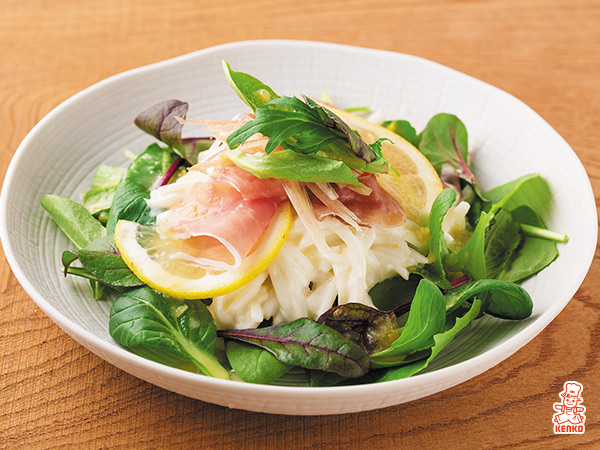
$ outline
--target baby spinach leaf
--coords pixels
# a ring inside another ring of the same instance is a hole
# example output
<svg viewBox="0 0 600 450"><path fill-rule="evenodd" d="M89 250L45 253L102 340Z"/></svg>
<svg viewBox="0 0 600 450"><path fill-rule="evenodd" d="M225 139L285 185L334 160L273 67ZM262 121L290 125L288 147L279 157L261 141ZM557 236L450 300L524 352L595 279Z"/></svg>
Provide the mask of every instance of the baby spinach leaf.
<svg viewBox="0 0 600 450"><path fill-rule="evenodd" d="M356 185L360 183L349 167L343 162L323 157L317 154L305 155L288 149L268 154L263 153L247 154L237 150L228 151L226 156L239 167L251 173L259 178L274 178L308 182L330 182L350 184Z"/></svg>
<svg viewBox="0 0 600 450"><path fill-rule="evenodd" d="M463 248L458 252L448 254L445 260L447 269L456 272L466 272L474 279L482 279L486 278L485 241L486 232L494 214L482 212L476 227L471 236Z"/></svg>
<svg viewBox="0 0 600 450"><path fill-rule="evenodd" d="M66 274L70 266L75 260L79 260L84 268L96 279L102 283L114 287L134 287L144 285L124 262L115 244L113 235L107 235L93 242L84 249L63 252L62 259Z"/></svg>
<svg viewBox="0 0 600 450"><path fill-rule="evenodd" d="M399 275L381 281L376 284L370 289L368 293L375 307L383 311L388 311L393 310L403 305L411 303L421 278L421 277L412 273L407 281Z"/></svg>
<svg viewBox="0 0 600 450"><path fill-rule="evenodd" d="M386 350L371 355L371 367L382 367L394 363L396 359L408 354L429 348L434 345L433 336L441 332L445 324L446 308L443 294L435 284L423 278L419 284L412 303L406 324L399 338Z"/></svg>
<svg viewBox="0 0 600 450"><path fill-rule="evenodd" d="M183 302L166 297L148 287L141 287L122 294L115 300L110 312L109 333L117 342L140 356L171 366L178 366L189 360L193 362L204 374L215 377L229 379L229 372L219 363L214 354L216 338L216 326L208 309L199 301Z"/></svg>
<svg viewBox="0 0 600 450"><path fill-rule="evenodd" d="M185 102L173 99L164 101L150 107L142 112L135 118L134 123L142 130L169 146L182 158L187 159L182 142L181 133L183 125L177 118L185 118L189 105ZM193 165L195 162L190 161Z"/></svg>
<svg viewBox="0 0 600 450"><path fill-rule="evenodd" d="M485 192L484 196L488 200L485 204L484 211L493 211L502 208L511 211L521 206L526 206L530 208L539 216L544 216L549 204L551 203L552 195L548 183L538 174L528 174L490 190Z"/></svg>
<svg viewBox="0 0 600 450"><path fill-rule="evenodd" d="M391 121L383 121L382 126L392 131L400 136L417 148L419 147L420 138L421 137L417 135L416 131L408 121L404 120L395 120Z"/></svg>
<svg viewBox="0 0 600 450"><path fill-rule="evenodd" d="M369 357L363 348L348 339L344 338L340 333L328 327L306 318L302 318L291 322L264 328L241 330L226 330L218 332L221 337L239 340L264 348L269 351L284 363L309 369L316 369L336 373L344 377L352 378L361 376L368 372L369 364Z"/></svg>
<svg viewBox="0 0 600 450"><path fill-rule="evenodd" d="M117 188L110 211L106 229L109 234L114 233L114 229L118 220L123 219L146 225L154 222L155 218L151 216L146 200L150 197L150 190L158 183L177 157L170 149L160 147L156 144L152 144L131 163L125 175Z"/></svg>
<svg viewBox="0 0 600 450"><path fill-rule="evenodd" d="M486 301L485 312L493 316L504 319L519 320L528 318L532 312L533 304L531 299L527 292L522 289L507 289L492 292L485 300ZM511 282L512 286L520 287L520 286Z"/></svg>
<svg viewBox="0 0 600 450"><path fill-rule="evenodd" d="M503 267L497 277L503 280L514 282L520 281L542 270L555 260L558 256L558 251L555 242L550 240L532 236L524 235L521 244L512 255L510 259ZM525 206L521 206L512 211L512 216L522 224L526 224L542 228L544 225L534 211Z"/></svg>
<svg viewBox="0 0 600 450"><path fill-rule="evenodd" d="M235 340L225 339L225 349L227 357L232 367L239 376L246 382L261 384L269 384L279 378L290 370L293 366L281 362L269 351L251 344Z"/></svg>
<svg viewBox="0 0 600 450"><path fill-rule="evenodd" d="M223 60L222 65L227 79L230 85L242 100L254 111L268 102L279 97L270 87L254 77L246 73L233 71L228 63Z"/></svg>
<svg viewBox="0 0 600 450"><path fill-rule="evenodd" d="M511 213L505 210L500 210L494 217L485 237L484 252L486 264L486 278L496 278L506 265L521 242L521 228L519 222L513 219Z"/></svg>
<svg viewBox="0 0 600 450"><path fill-rule="evenodd" d="M117 186L126 172L125 168L114 166L102 165L97 168L93 178L90 190L84 193L83 200L83 204L93 216L101 212L109 210L111 206Z"/></svg>
<svg viewBox="0 0 600 450"><path fill-rule="evenodd" d="M445 236L442 227L443 221L448 211L450 210L456 199L456 192L452 189L448 188L443 190L436 198L432 206L429 218L430 240L430 253L434 256L433 266L438 275L445 278L444 261L449 252L446 242Z"/></svg>
<svg viewBox="0 0 600 450"><path fill-rule="evenodd" d="M431 355L426 359L406 365L388 370L377 382L389 381L406 378L411 376L427 367L428 365L440 352L444 348L463 330L474 320L478 317L481 310L481 300L475 300L469 310L464 316L457 318L453 327L446 331L433 337L435 343L431 349Z"/></svg>
<svg viewBox="0 0 600 450"><path fill-rule="evenodd" d="M533 306L531 298L525 289L514 283L506 281L494 279L483 279L474 281L460 286L444 293L447 313L454 311L458 308L466 301L471 299L480 294L490 293L485 310L493 315L511 319L523 319L529 317Z"/></svg>
<svg viewBox="0 0 600 450"><path fill-rule="evenodd" d="M363 304L355 303L348 303L332 307L318 318L317 322L327 326L337 331L345 337L360 345L370 354L386 349L399 335L397 330L396 317L393 312L387 312L376 309Z"/></svg>
<svg viewBox="0 0 600 450"><path fill-rule="evenodd" d="M94 218L84 206L70 199L51 194L43 196L40 202L41 206L47 211L62 231L77 248L83 248L97 239L105 235L106 231L104 227L98 220Z"/></svg>

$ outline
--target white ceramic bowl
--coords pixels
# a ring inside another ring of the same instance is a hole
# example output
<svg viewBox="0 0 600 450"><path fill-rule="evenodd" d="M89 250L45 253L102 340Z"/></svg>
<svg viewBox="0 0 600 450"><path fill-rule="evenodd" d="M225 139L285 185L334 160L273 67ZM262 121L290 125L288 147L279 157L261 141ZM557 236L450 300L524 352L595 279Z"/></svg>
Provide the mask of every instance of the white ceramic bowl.
<svg viewBox="0 0 600 450"><path fill-rule="evenodd" d="M2 190L0 213L0 233L6 256L16 277L38 306L74 339L112 364L140 378L183 395L234 408L271 413L312 415L354 412L379 408L414 400L458 384L489 369L529 342L564 308L582 282L593 258L597 236L596 207L588 177L572 149L544 120L525 104L499 89L448 68L420 58L402 54L330 44L296 41L250 41L219 46L114 76L79 93L53 110L28 134L12 160ZM404 380L361 386L318 388L255 385L215 379L164 366L135 356L115 343L108 333L109 301L93 301L86 281L61 276L60 253L70 245L38 203L43 194L52 193L80 200L80 193L88 187L95 168L102 163L125 165L124 148L140 151L153 140L134 127L133 118L142 110L162 100L174 98L190 102L189 118L229 118L245 109L226 81L221 68L221 59L228 60L234 69L255 75L282 94L302 93L319 96L324 88L339 106L370 106L390 118L409 119L417 129L422 129L430 117L439 112L455 113L464 121L469 132L471 149L475 151L474 169L486 189L528 173L539 172L548 180L555 198L544 219L550 228L570 235L570 242L560 246L560 258L548 268L524 284L534 299L533 315L525 321L501 321L485 316L442 352L426 372Z"/></svg>

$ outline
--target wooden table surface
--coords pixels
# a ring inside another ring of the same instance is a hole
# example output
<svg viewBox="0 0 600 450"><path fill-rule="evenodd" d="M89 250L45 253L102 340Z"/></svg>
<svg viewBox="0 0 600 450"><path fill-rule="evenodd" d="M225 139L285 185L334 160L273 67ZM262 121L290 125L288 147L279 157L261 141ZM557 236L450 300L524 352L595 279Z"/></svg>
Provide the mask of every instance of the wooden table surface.
<svg viewBox="0 0 600 450"><path fill-rule="evenodd" d="M569 142L586 167L597 196L600 191L600 1L584 0L376 0L289 1L185 0L170 2L151 0L118 0L89 2L77 0L3 0L0 5L0 177L2 181L12 155L28 131L52 108L82 89L115 73L218 44L241 40L273 38L319 40L403 52L434 60L504 89L532 106ZM16 280L2 254L0 264L0 447L9 449L62 448L228 448L319 449L342 448L600 448L600 355L596 346L600 338L600 263L597 256L583 285L562 313L531 343L495 368L454 388L411 403L365 413L320 417L287 417L231 410L174 394L140 380L113 367L75 342L37 308ZM585 435L556 436L552 428L553 405L566 379L582 382L587 419Z"/></svg>

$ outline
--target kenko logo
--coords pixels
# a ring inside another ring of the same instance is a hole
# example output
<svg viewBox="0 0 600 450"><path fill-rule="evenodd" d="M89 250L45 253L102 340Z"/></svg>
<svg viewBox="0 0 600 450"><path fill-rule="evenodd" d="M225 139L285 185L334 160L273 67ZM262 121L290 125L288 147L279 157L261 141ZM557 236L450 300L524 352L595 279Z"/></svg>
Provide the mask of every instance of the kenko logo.
<svg viewBox="0 0 600 450"><path fill-rule="evenodd" d="M580 395L583 389L582 385L575 381L567 381L564 385L564 390L559 394L562 402L553 404L554 410L558 412L553 416L554 430L554 434L583 434L585 431L585 417L584 413L586 409L584 405L578 406L584 400Z"/></svg>

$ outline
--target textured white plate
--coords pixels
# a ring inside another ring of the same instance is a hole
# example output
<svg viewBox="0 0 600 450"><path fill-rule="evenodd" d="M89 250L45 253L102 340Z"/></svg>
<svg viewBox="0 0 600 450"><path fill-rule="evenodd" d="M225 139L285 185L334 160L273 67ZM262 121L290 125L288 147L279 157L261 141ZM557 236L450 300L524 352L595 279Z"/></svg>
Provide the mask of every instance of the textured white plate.
<svg viewBox="0 0 600 450"><path fill-rule="evenodd" d="M272 413L313 415L353 412L384 407L421 398L472 378L504 360L536 336L567 304L585 277L594 253L597 236L596 209L592 190L583 166L567 143L532 109L505 92L441 65L408 55L329 44L295 41L250 41L219 46L114 76L75 95L47 115L29 134L18 149L9 168L2 191L0 207L0 233L6 256L18 280L40 308L72 337L108 362L142 379L187 396L230 407ZM436 112L456 113L465 123L470 135L470 148L476 152L474 168L484 188L489 188L527 173L539 172L549 181L555 198L545 217L548 227L570 235L568 244L559 246L561 255L553 265L524 284L534 298L534 313L528 320L515 322L483 318L452 343L425 373L409 379L371 385L325 388L266 386L214 379L164 366L133 355L116 344L107 333L110 302L96 302L90 297L87 282L60 276L60 254L70 244L38 204L44 194L53 193L79 200L99 163L126 165L123 148L139 152L152 140L134 127L133 118L142 110L161 100L176 98L190 103L189 118L229 118L245 109L224 78L220 61L227 59L234 69L253 74L282 94L302 93L319 96L324 88L340 106L369 106L383 112L388 119L409 119L419 131Z"/></svg>

